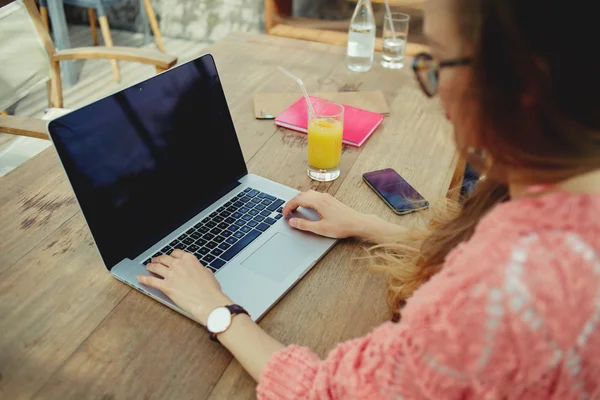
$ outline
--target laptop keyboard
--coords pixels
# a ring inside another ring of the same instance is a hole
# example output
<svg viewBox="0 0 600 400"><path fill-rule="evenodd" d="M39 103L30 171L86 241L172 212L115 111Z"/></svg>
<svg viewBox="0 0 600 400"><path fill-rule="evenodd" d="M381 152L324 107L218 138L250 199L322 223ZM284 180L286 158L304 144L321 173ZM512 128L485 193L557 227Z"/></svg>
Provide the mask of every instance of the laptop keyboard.
<svg viewBox="0 0 600 400"><path fill-rule="evenodd" d="M221 207L195 225L143 263L145 265L149 263L152 257L156 257L163 254L169 254L175 249L180 249L194 254L202 264L210 268L214 272L218 271L246 247L267 230L278 220L282 218L282 208L284 201L275 197L251 188L246 188L244 191L233 197Z"/></svg>

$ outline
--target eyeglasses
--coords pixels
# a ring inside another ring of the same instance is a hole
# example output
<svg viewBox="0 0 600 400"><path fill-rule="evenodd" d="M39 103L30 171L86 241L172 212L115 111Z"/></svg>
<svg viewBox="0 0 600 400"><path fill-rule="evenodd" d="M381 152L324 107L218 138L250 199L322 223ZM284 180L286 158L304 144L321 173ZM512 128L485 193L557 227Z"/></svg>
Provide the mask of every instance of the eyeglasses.
<svg viewBox="0 0 600 400"><path fill-rule="evenodd" d="M471 64L473 60L469 57L459 58L450 60L438 61L434 60L432 56L427 53L419 53L414 58L412 67L415 73L417 79L422 89L428 97L432 97L438 92L439 76L439 71L443 68L467 65Z"/></svg>

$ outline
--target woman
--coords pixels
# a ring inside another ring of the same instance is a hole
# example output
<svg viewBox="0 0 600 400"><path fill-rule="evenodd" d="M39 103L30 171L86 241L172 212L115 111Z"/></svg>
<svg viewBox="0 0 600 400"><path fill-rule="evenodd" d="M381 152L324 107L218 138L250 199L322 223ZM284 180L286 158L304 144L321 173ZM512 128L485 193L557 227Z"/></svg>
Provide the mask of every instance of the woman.
<svg viewBox="0 0 600 400"><path fill-rule="evenodd" d="M433 223L428 237L407 237L401 229L353 211L325 194L303 193L285 207L284 215L299 206L315 208L322 217L318 222L289 219L291 226L333 237L359 236L378 242L396 242L385 255L391 257L389 299L394 313L406 302L400 323L386 323L365 337L342 343L323 361L307 348L281 345L243 314L233 316L232 325L217 338L258 382L259 399L409 399L600 398L600 258L600 78L600 60L593 51L597 35L591 3L576 1L567 5L539 0L430 0L426 2L425 32L431 39L432 57L420 56L415 64L424 90L430 95L437 93L454 126L457 145L472 162L481 156L481 168L488 178L479 183L473 195L453 218ZM214 309L231 303L209 271L192 256L176 250L172 255L155 258L147 269L165 278L139 277L140 281L163 291L203 325Z"/></svg>

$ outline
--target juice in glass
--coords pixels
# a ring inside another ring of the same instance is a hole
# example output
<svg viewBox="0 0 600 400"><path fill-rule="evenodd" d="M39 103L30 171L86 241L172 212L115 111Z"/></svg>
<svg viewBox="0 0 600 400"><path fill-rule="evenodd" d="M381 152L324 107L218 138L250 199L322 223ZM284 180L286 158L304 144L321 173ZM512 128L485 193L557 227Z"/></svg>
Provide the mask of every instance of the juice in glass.
<svg viewBox="0 0 600 400"><path fill-rule="evenodd" d="M308 132L308 175L313 179L320 181L331 181L339 177L340 173L339 167L342 147L343 125L343 115L344 111L343 106L330 102L314 102L315 115L309 115Z"/></svg>

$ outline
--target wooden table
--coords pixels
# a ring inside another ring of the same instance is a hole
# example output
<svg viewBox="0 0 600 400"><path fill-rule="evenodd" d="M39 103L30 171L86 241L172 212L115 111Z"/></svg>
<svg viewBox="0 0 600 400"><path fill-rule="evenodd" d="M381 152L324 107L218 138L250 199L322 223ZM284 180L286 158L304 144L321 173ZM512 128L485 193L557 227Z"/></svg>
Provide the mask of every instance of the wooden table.
<svg viewBox="0 0 600 400"><path fill-rule="evenodd" d="M54 151L51 147L0 180L0 399L245 399L254 398L255 383L220 345L210 342L202 327L112 278L103 266ZM256 35L234 34L209 48L215 56L249 170L300 190L313 189L331 193L350 206L402 224L412 224L422 216L396 217L360 179L363 172L388 167L394 168L431 201L446 195L456 161L450 129L435 100L427 100L417 87L409 71L388 71L377 66L369 73L352 73L345 68L343 47ZM359 243L352 240L341 242L260 321L261 326L281 342L308 345L323 357L338 342L365 334L388 318L384 297L384 279L367 268L367 261L354 259L364 254ZM296 84L275 70L278 64L303 77L310 91L383 90L392 114L361 149L345 147L341 164L342 176L330 184L312 182L306 175L306 135L277 129L272 122L253 119L252 94L258 92L287 92L297 90Z"/></svg>

